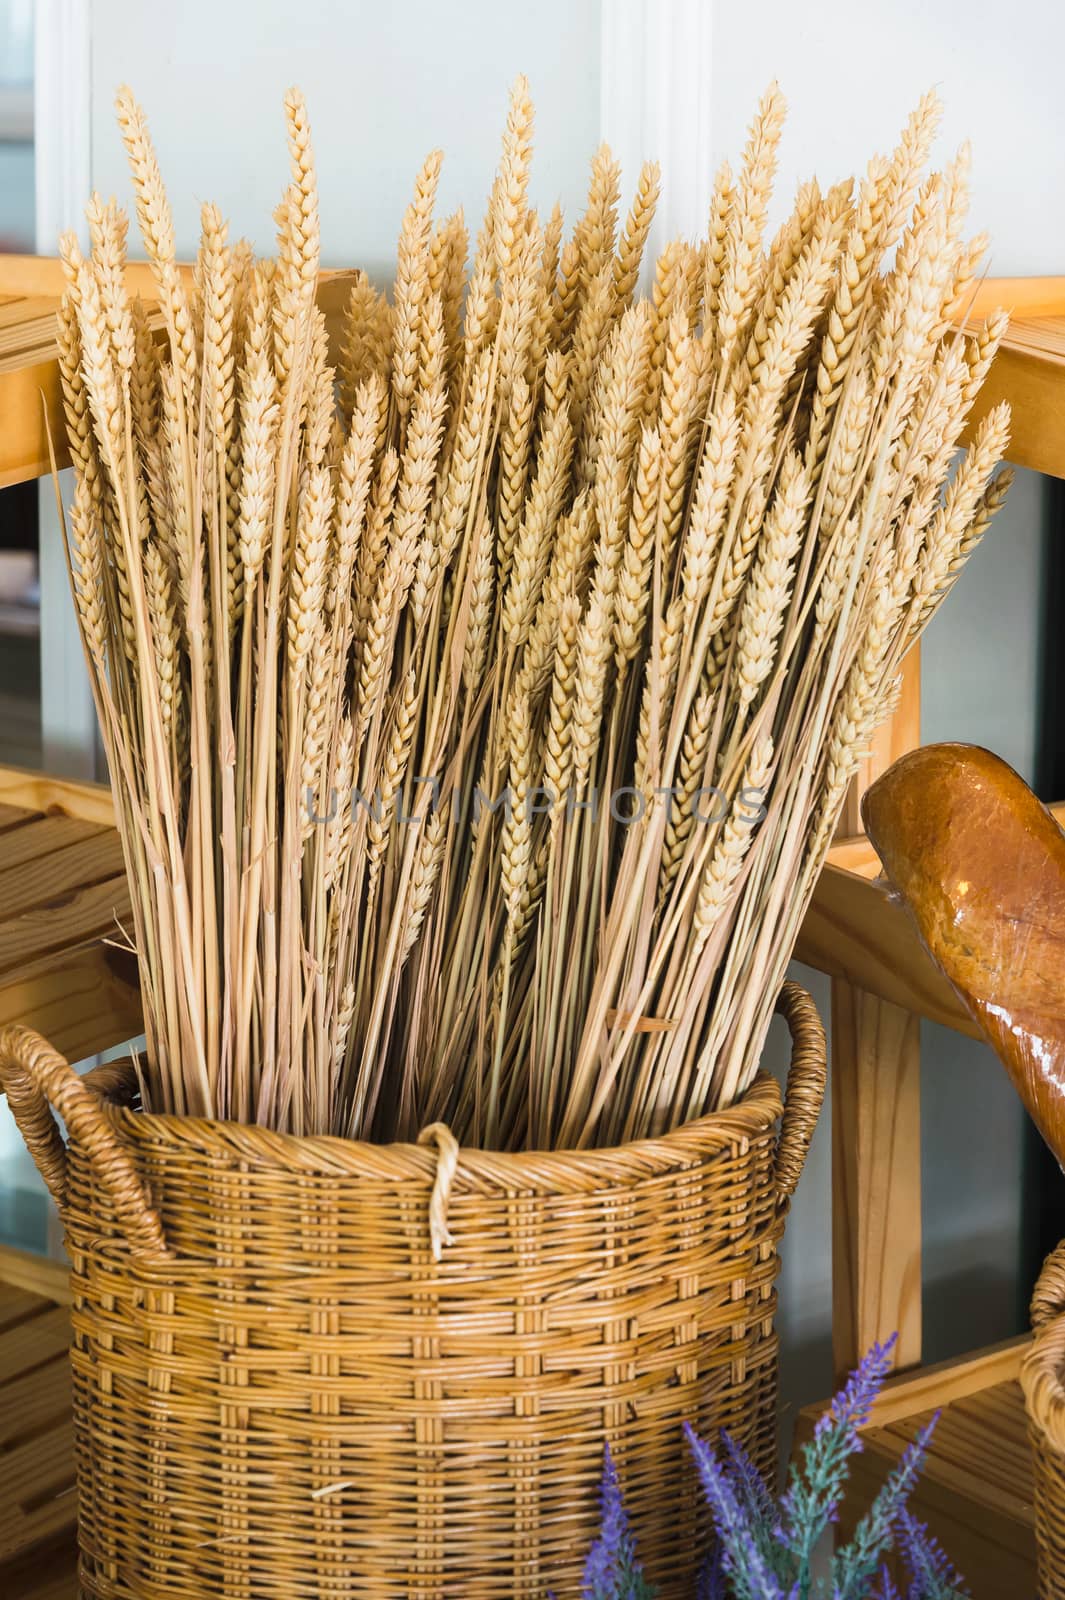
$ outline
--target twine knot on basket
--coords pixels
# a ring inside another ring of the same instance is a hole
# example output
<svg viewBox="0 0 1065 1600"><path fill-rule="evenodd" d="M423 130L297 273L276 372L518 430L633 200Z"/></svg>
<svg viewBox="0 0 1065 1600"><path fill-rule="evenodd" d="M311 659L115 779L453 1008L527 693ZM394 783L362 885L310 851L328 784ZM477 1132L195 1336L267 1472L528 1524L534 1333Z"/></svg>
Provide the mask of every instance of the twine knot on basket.
<svg viewBox="0 0 1065 1600"><path fill-rule="evenodd" d="M438 1154L436 1173L430 1201L429 1216L432 1254L436 1262L442 1261L444 1248L456 1243L449 1229L447 1218L451 1189L459 1159L460 1145L446 1124L437 1122L425 1127L418 1136L417 1144L422 1147L435 1146Z"/></svg>

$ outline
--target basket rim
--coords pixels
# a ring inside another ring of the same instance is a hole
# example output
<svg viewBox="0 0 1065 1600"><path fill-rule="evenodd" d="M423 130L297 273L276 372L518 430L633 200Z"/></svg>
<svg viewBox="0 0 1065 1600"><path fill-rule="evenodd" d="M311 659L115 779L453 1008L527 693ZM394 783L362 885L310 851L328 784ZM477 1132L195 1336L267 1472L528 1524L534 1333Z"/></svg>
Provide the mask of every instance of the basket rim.
<svg viewBox="0 0 1065 1600"><path fill-rule="evenodd" d="M784 1104L779 1082L762 1068L737 1104L692 1120L663 1135L614 1146L583 1150L494 1152L461 1145L451 1193L511 1190L578 1194L675 1172L766 1135L783 1114ZM218 1161L303 1174L433 1184L439 1164L435 1150L410 1143L379 1144L332 1135L302 1136L235 1122L135 1110L114 1100L121 1083L114 1064L82 1080L99 1095L101 1107L119 1138L145 1152L152 1147L192 1148Z"/></svg>

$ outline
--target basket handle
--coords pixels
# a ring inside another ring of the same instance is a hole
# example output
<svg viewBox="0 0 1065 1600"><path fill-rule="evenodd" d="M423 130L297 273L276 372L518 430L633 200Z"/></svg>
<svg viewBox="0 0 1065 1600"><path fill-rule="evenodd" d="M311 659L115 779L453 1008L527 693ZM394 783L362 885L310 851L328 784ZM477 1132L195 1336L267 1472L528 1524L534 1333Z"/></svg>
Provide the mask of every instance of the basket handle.
<svg viewBox="0 0 1065 1600"><path fill-rule="evenodd" d="M1034 1290L1030 1305L1030 1316L1033 1328L1037 1332L1065 1312L1065 1241L1063 1241L1046 1257Z"/></svg>
<svg viewBox="0 0 1065 1600"><path fill-rule="evenodd" d="M1046 1258L1031 1301L1031 1317L1035 1336L1022 1362L1020 1376L1029 1418L1035 1427L1044 1434L1050 1446L1060 1454L1065 1454L1065 1393L1061 1377L1065 1356L1065 1240Z"/></svg>
<svg viewBox="0 0 1065 1600"><path fill-rule="evenodd" d="M0 1088L6 1093L15 1122L64 1220L67 1200L67 1149L53 1113L58 1111L71 1135L83 1146L98 1178L108 1192L131 1247L144 1258L167 1259L169 1255L160 1219L151 1205L146 1187L104 1114L100 1101L68 1064L38 1033L24 1027L11 1026L0 1029Z"/></svg>
<svg viewBox="0 0 1065 1600"><path fill-rule="evenodd" d="M792 1040L792 1051L785 1092L785 1102L775 1159L775 1178L779 1205L783 1206L791 1199L803 1170L824 1099L827 1077L827 1052L825 1031L813 1000L800 985L789 981L783 985L776 1008L786 1021Z"/></svg>

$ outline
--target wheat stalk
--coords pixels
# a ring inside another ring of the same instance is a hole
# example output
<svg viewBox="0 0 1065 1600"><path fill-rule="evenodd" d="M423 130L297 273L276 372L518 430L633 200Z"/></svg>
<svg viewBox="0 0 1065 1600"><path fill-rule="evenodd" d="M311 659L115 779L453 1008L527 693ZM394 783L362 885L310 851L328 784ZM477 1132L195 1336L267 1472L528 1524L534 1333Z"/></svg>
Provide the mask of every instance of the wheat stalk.
<svg viewBox="0 0 1065 1600"><path fill-rule="evenodd" d="M922 177L939 110L930 96L858 183L804 184L769 249L764 242L784 106L774 86L760 105L738 169L719 169L700 242L674 241L645 265L661 175L648 163L621 226L619 167L605 146L593 158L587 206L567 240L558 207L542 220L530 202L533 108L522 79L512 94L499 169L472 255L464 215L434 216L442 156L427 157L403 220L391 293L356 275L335 343L317 305L318 197L307 109L295 90L284 99L291 165L277 212L278 259L257 261L208 204L192 280L175 262L173 225L143 112L125 89L117 106L164 333L125 291L126 218L113 202L90 200L88 257L66 236L58 350L76 487L68 525L73 588L130 871L149 1051L144 1093L152 1107L391 1140L446 1119L464 1143L556 1147L652 1133L742 1096L756 1069L773 1004L854 771L897 694L901 659L949 591L1003 499L1008 414L991 410L955 469L956 446L1006 327L998 313L972 336L952 332L983 246L962 237L969 155Z"/></svg>

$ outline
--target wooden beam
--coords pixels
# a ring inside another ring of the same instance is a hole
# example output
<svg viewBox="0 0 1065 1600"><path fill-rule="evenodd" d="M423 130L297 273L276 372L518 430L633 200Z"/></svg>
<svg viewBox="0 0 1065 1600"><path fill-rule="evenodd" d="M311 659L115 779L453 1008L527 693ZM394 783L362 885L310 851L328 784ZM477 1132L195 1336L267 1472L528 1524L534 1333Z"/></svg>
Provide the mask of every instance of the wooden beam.
<svg viewBox="0 0 1065 1600"><path fill-rule="evenodd" d="M65 292L66 284L62 263L59 258L29 254L2 254L0 258L0 295L60 299ZM346 298L356 274L348 270L324 269L319 275L319 303L327 314ZM153 302L158 298L158 287L152 266L149 262L129 261L126 266L125 281L128 294ZM191 286L194 267L184 262L178 269L186 284Z"/></svg>
<svg viewBox="0 0 1065 1600"><path fill-rule="evenodd" d="M1011 408L1011 435L1006 457L1012 463L1059 478L1065 477L1065 361L1036 351L1016 348L1003 343L974 405L963 441L970 441L979 422L998 402L1008 401Z"/></svg>
<svg viewBox="0 0 1065 1600"><path fill-rule="evenodd" d="M51 358L0 375L0 392L4 421L2 448L0 452L0 488L46 476L50 470L47 441L50 432L58 468L67 467L70 461L63 410L58 360Z"/></svg>
<svg viewBox="0 0 1065 1600"><path fill-rule="evenodd" d="M57 299L61 298L66 288L63 266L60 258L30 254L12 254L0 256L0 293L22 297L45 296ZM151 265L146 262L131 262L127 264L125 278L127 290L131 295L139 295L146 300L157 298L158 290ZM179 269L187 282L191 282L192 267L183 264Z"/></svg>
<svg viewBox="0 0 1065 1600"><path fill-rule="evenodd" d="M987 278L955 313L959 323L963 318L970 331L998 306L1010 313L1011 323L975 404L963 441L970 441L977 425L992 407L1006 399L1012 409L1011 438L1007 453L1010 462L1058 477L1065 477L1065 277Z"/></svg>
<svg viewBox="0 0 1065 1600"><path fill-rule="evenodd" d="M68 1267L63 1263L9 1246L0 1244L0 1284L42 1297L59 1305L68 1306L72 1304L72 1293Z"/></svg>
<svg viewBox="0 0 1065 1600"><path fill-rule="evenodd" d="M0 803L7 807L19 808L25 811L64 815L111 828L116 826L115 810L110 788L104 784L79 783L20 768L0 766Z"/></svg>
<svg viewBox="0 0 1065 1600"><path fill-rule="evenodd" d="M983 319L997 309L1005 309L1014 319L1065 314L1065 277L1059 276L1027 277L1001 277L984 279L958 310L971 322Z"/></svg>
<svg viewBox="0 0 1065 1600"><path fill-rule="evenodd" d="M832 1123L833 1127L833 1349L837 1375L846 1375L871 1345L897 1335L892 1364L899 1369L919 1363L921 1352L920 1071L920 1020L909 999L882 995L883 983L866 985L838 972L831 984ZM861 801L866 789L905 753L920 743L920 655L915 646L903 661L901 696L892 717L876 732L868 758L852 784L843 810L842 831L850 837L862 833ZM908 921L905 930L911 945L923 955Z"/></svg>
<svg viewBox="0 0 1065 1600"><path fill-rule="evenodd" d="M143 1030L143 1016L134 960L98 939L78 949L63 948L0 977L0 1025L17 1024L33 1028L69 1060L76 1063L139 1036Z"/></svg>
<svg viewBox="0 0 1065 1600"><path fill-rule="evenodd" d="M4 423L0 438L0 487L47 476L50 471L48 441L50 435L58 468L69 464L58 364L53 337L42 344L39 323L41 297L52 297L57 304L64 288L61 262L49 258L0 256L0 294L31 296L35 311L32 337L26 350L5 355L0 363L0 410ZM318 302L325 314L331 356L335 361L343 319L343 310L356 274L349 272L323 272L319 277ZM127 269L127 285L132 293L140 294L148 303L155 300L157 291L150 267L145 263L130 263ZM15 337L8 329L7 344ZM181 269L188 277L191 268Z"/></svg>
<svg viewBox="0 0 1065 1600"><path fill-rule="evenodd" d="M916 1014L879 999L839 979L832 986L833 1284L833 1347L835 1370L841 1378L853 1370L871 1345L896 1333L895 1366L901 1370L920 1361L921 1341L920 1024Z"/></svg>
<svg viewBox="0 0 1065 1600"><path fill-rule="evenodd" d="M798 939L795 958L835 978L841 978L878 997L973 1037L982 1037L965 1008L920 943L906 910L891 896L885 883L870 881L829 865L824 869Z"/></svg>
<svg viewBox="0 0 1065 1600"><path fill-rule="evenodd" d="M919 1372L899 1375L888 1379L871 1409L869 1420L862 1431L888 1425L934 1410L1001 1384L1019 1379L1021 1364L1031 1342L1031 1334L1023 1334L974 1352L923 1367ZM801 1444L811 1437L817 1421L827 1408L830 1401L824 1400L802 1408L796 1420L796 1444Z"/></svg>

